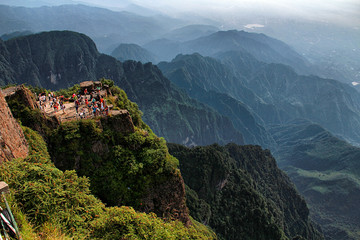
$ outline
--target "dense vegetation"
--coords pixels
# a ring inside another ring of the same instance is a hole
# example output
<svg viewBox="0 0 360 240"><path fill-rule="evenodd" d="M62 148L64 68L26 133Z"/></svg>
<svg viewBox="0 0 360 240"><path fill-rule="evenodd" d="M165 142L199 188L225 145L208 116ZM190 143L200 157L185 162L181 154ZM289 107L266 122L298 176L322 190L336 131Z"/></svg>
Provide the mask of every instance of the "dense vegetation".
<svg viewBox="0 0 360 240"><path fill-rule="evenodd" d="M116 86L112 86L109 90L113 93L105 99L116 108L128 110L129 115L115 115L110 117L66 122L52 126L46 125L47 117L37 109L29 109L25 100L15 96L8 100L10 108L14 109L15 115L26 125L40 131L48 142L48 147L52 160L60 170L70 170L75 169L80 176L86 176L90 178L92 192L103 201L111 206L128 205L140 210L152 211L163 217L173 217L174 211L178 212L178 218L186 223L188 218L184 199L177 199L178 205L174 204L170 207L165 206L154 206L151 201L155 201L163 196L152 196L151 200L147 199L150 189L163 183L174 181L180 189L170 189L168 190L180 191L179 196L181 196L181 187L182 179L177 167L177 160L169 154L164 139L156 136L146 124L142 121L140 112L137 105L129 100L125 92ZM61 92L66 95L75 89L71 88ZM171 193L167 201L173 201ZM41 130L44 124L47 129L46 131ZM110 83L114 85L110 80L102 79ZM20 92L29 92L26 89ZM29 119L29 115L35 117Z"/></svg>
<svg viewBox="0 0 360 240"><path fill-rule="evenodd" d="M283 239L301 237L305 239L323 239L321 235L312 224L308 216L309 212L304 201L297 193L284 173L277 169L275 161L268 151L263 150L257 146L238 146L234 144L230 144L224 147L217 145L202 147L188 148L179 145L169 144L169 152L180 160L180 168L185 182L189 188L187 192L187 201L190 212L197 220L209 224L217 233L219 237L226 239Z"/></svg>
<svg viewBox="0 0 360 240"><path fill-rule="evenodd" d="M89 188L90 182L86 177L78 177L75 171L62 171L56 168L50 159L45 142L40 135L28 128L23 128L31 152L26 159L17 159L0 165L0 178L9 184L11 191L10 199L13 211L18 222L24 240L45 239L161 239L208 239L216 237L207 228L195 222L192 226L186 227L179 221L165 221L152 214L138 213L130 207L123 206L106 208L104 204L92 195Z"/></svg>

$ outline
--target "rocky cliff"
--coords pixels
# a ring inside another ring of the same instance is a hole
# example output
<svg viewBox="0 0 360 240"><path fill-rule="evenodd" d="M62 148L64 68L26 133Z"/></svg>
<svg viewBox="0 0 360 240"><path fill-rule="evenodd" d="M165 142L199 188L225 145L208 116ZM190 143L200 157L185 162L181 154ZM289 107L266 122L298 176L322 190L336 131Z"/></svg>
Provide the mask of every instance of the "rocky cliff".
<svg viewBox="0 0 360 240"><path fill-rule="evenodd" d="M55 117L46 116L39 108L36 102L36 98L34 94L27 88L22 85L14 87L10 87L4 90L6 100L10 107L13 115L16 119L20 119L23 126L29 127L35 130L40 133L44 137L46 137L48 131L56 127L60 124L59 120Z"/></svg>
<svg viewBox="0 0 360 240"><path fill-rule="evenodd" d="M0 89L0 162L6 161L15 158L22 158L26 157L28 153L28 149L26 140L18 122L14 119L5 99L4 95Z"/></svg>

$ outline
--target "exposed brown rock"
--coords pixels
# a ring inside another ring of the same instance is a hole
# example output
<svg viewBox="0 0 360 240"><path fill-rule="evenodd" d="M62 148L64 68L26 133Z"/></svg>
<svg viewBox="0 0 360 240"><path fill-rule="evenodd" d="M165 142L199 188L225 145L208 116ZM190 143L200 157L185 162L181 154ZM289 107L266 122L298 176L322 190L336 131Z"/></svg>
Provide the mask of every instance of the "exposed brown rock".
<svg viewBox="0 0 360 240"><path fill-rule="evenodd" d="M107 117L102 120L106 122L105 123L113 127L114 130L118 132L125 133L133 133L135 132L135 128L131 117L129 112L126 110L112 110L111 113L111 117Z"/></svg>
<svg viewBox="0 0 360 240"><path fill-rule="evenodd" d="M13 100L24 105L30 109L38 113L35 117L35 114L31 120L31 121L22 120L23 125L31 128L39 133L44 137L46 136L45 131L45 127L52 129L56 128L60 123L57 118L53 116L49 116L40 110L38 105L34 94L27 88L23 85L19 85L21 86L12 87L8 89L5 89L6 96L6 100L9 101ZM20 116L15 116L16 118L20 118ZM26 119L29 120L31 119Z"/></svg>
<svg viewBox="0 0 360 240"><path fill-rule="evenodd" d="M17 121L14 119L3 94L0 89L0 162L11 160L14 158L25 158L28 154L28 150L27 143L21 128Z"/></svg>
<svg viewBox="0 0 360 240"><path fill-rule="evenodd" d="M8 88L3 91L6 98L10 99L14 97L15 97L22 100L22 104L23 103L31 109L33 110L39 108L39 106L37 105L35 97L31 91L23 85L18 85L20 86L12 87Z"/></svg>
<svg viewBox="0 0 360 240"><path fill-rule="evenodd" d="M90 92L95 90L99 87L102 88L102 83L99 81L85 81L80 83L81 93L84 94L84 91L86 88L89 94Z"/></svg>
<svg viewBox="0 0 360 240"><path fill-rule="evenodd" d="M143 199L142 208L141 210L147 212L154 212L160 217L168 219L174 219L179 220L184 223L185 226L187 226L191 223L187 206L186 205L185 191L185 187L183 179L178 171L171 176L168 176L166 181L162 183L156 185L149 189L146 195Z"/></svg>

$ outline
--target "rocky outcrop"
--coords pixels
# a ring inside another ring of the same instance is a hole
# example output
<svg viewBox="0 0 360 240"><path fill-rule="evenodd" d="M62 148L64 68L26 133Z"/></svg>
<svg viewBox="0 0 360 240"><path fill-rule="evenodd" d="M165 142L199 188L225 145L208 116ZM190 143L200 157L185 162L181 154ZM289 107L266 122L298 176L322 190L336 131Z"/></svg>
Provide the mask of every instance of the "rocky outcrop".
<svg viewBox="0 0 360 240"><path fill-rule="evenodd" d="M103 121L108 125L112 126L113 129L118 132L123 133L133 133L135 132L135 128L131 117L129 112L126 110L112 110L111 113L111 117L104 118Z"/></svg>
<svg viewBox="0 0 360 240"><path fill-rule="evenodd" d="M0 162L11 160L14 158L22 158L26 157L28 153L28 149L26 140L18 122L14 119L12 114L7 104L4 95L0 89Z"/></svg>
<svg viewBox="0 0 360 240"><path fill-rule="evenodd" d="M5 94L6 100L11 109L13 115L16 119L20 119L23 126L26 126L38 132L44 137L46 138L46 131L50 131L50 129L56 128L60 123L56 117L52 116L48 116L40 110L38 105L36 101L36 97L29 89L22 85L13 87L12 87L5 90Z"/></svg>
<svg viewBox="0 0 360 240"><path fill-rule="evenodd" d="M187 206L186 207L185 187L183 179L180 174L174 174L168 177L167 181L161 183L153 186L149 189L146 195L143 199L142 210L146 212L155 212L158 216L170 219L176 219L181 221L187 226L191 223Z"/></svg>
<svg viewBox="0 0 360 240"><path fill-rule="evenodd" d="M23 85L18 85L20 86L10 87L4 90L4 94L6 98L10 99L15 97L19 98L24 105L28 107L32 110L39 109L39 106L37 105L35 97L30 90Z"/></svg>

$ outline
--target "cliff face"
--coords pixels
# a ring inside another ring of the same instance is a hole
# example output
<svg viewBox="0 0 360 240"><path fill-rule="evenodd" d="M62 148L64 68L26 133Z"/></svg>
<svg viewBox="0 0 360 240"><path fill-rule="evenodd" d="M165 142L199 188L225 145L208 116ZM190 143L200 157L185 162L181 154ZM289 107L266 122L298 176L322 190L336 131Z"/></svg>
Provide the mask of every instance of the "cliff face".
<svg viewBox="0 0 360 240"><path fill-rule="evenodd" d="M159 216L169 217L177 219L181 221L187 226L192 222L190 221L188 209L186 205L186 197L184 180L180 174L175 174L168 177L168 181L164 182L159 185L153 185L148 191L143 199L144 209L142 209L146 212L155 212Z"/></svg>
<svg viewBox="0 0 360 240"><path fill-rule="evenodd" d="M231 143L225 146L214 145L202 147L188 148L178 145L168 144L170 153L179 159L181 172L188 187L193 190L187 191L187 203L191 215L197 220L208 224L213 228L220 238L227 239L292 239L300 236L306 239L323 239L322 234L318 231L309 218L309 211L305 202L296 191L286 175L277 168L275 160L268 150L263 150L258 146L239 146Z"/></svg>
<svg viewBox="0 0 360 240"><path fill-rule="evenodd" d="M12 158L22 158L26 157L28 153L28 149L26 141L24 135L20 126L15 119L14 119L3 94L0 89L0 160L1 162L14 159Z"/></svg>

